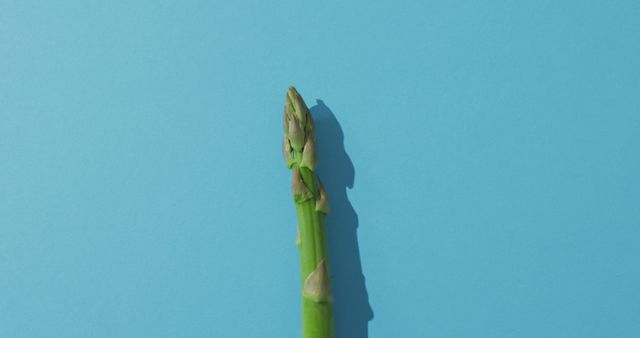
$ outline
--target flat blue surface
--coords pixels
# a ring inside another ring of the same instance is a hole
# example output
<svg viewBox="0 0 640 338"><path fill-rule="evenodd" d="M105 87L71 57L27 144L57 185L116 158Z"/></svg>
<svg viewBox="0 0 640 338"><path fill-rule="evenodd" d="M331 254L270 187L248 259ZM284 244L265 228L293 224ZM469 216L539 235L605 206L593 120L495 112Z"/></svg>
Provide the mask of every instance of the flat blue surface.
<svg viewBox="0 0 640 338"><path fill-rule="evenodd" d="M282 107L287 86L295 83L316 116L322 165L319 171L330 192L334 212L329 219L338 338L507 337L640 338L640 3L636 1L421 1L0 1L0 337L251 337L266 338L299 337L300 325L298 258L294 242L296 222L287 172L280 154Z"/></svg>

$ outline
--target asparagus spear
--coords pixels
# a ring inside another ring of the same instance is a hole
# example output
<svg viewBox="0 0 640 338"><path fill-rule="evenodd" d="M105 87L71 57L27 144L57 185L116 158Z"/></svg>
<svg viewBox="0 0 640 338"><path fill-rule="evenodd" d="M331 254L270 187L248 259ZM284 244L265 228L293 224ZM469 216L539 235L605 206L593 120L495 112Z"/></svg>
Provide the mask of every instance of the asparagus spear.
<svg viewBox="0 0 640 338"><path fill-rule="evenodd" d="M292 85L288 90L286 97L284 111L284 137L282 149L287 167L292 169L292 192L297 211L298 224L296 241L300 254L302 290L302 338L335 338L333 316L333 301L330 283L325 218L329 211L328 200L325 192L314 171L317 164L313 121L308 108L300 95Z"/></svg>

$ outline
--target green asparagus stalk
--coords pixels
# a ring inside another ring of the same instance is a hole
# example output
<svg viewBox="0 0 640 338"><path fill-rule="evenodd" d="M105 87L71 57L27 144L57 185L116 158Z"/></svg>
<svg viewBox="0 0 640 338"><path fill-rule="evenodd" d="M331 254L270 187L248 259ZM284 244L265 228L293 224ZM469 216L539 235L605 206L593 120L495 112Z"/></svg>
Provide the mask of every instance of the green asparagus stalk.
<svg viewBox="0 0 640 338"><path fill-rule="evenodd" d="M282 149L287 167L292 169L292 192L297 211L298 223L296 241L300 253L302 301L302 338L335 338L333 315L333 302L329 274L329 261L327 245L325 218L329 211L328 201L325 191L314 171L317 164L313 121L308 108L300 95L292 85L287 92L284 110L284 137Z"/></svg>

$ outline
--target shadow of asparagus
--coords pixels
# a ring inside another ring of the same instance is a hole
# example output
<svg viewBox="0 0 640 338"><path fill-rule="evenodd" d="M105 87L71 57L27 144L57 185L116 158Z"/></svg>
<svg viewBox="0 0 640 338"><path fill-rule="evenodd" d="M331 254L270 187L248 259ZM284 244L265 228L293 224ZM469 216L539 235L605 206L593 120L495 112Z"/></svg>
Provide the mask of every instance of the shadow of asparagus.
<svg viewBox="0 0 640 338"><path fill-rule="evenodd" d="M319 163L317 171L327 192L329 199L331 211L327 218L327 228L331 275L334 299L335 328L337 338L368 338L368 322L374 318L373 310L370 306L362 269L357 235L358 217L356 213L348 199L346 188L353 188L355 173L354 166L344 148L344 137L341 126L335 116L322 100L317 100L317 104L310 109L314 119Z"/></svg>

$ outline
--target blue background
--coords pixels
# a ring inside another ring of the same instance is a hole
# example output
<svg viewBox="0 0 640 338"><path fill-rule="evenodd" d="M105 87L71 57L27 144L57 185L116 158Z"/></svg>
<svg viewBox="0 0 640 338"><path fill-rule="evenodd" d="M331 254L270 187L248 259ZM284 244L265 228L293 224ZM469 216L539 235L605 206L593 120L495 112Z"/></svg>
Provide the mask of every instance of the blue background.
<svg viewBox="0 0 640 338"><path fill-rule="evenodd" d="M300 327L298 257L294 242L296 221L287 171L280 154L282 108L287 85L295 84L316 116L322 166L318 171L330 189L333 212L329 220L338 338L453 337L640 337L640 4L635 1L323 1L0 1L0 337L299 337Z"/></svg>

